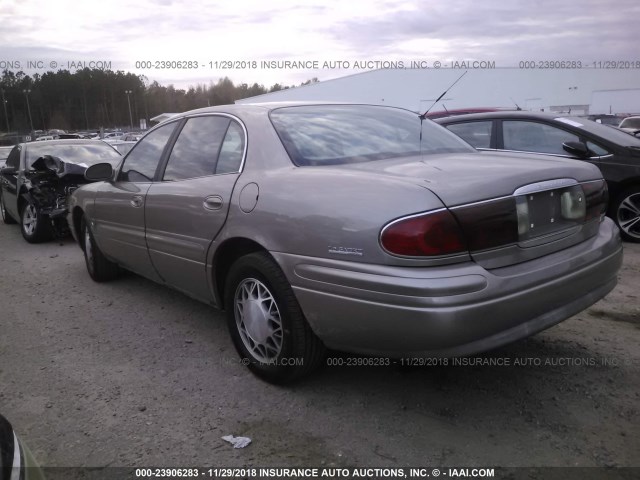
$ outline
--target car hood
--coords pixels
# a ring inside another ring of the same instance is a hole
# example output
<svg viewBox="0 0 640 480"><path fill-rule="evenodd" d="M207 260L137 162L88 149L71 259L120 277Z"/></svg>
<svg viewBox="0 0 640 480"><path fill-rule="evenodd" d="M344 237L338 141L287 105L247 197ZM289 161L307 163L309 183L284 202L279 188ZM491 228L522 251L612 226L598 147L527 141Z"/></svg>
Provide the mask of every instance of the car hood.
<svg viewBox="0 0 640 480"><path fill-rule="evenodd" d="M561 178L571 178L580 182L601 179L602 175L597 167L587 162L537 154L519 154L496 152L483 152L416 156L347 165L343 168L365 171L402 178L427 188L440 197L444 204L449 207L510 195L523 185Z"/></svg>

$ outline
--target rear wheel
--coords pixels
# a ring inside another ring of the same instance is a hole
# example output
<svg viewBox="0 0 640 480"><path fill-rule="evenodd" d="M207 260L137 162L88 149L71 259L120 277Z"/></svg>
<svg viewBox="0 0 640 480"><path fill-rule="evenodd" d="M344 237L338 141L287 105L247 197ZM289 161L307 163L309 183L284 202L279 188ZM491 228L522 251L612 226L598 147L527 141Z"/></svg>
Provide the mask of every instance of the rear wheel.
<svg viewBox="0 0 640 480"><path fill-rule="evenodd" d="M3 196L0 191L0 212L2 219L3 223L8 224L15 224L16 222L10 215L6 210L4 202Z"/></svg>
<svg viewBox="0 0 640 480"><path fill-rule="evenodd" d="M50 225L48 216L42 214L37 206L33 202L29 201L23 206L21 213L21 231L25 240L30 243L40 243L50 240L52 235L52 230Z"/></svg>
<svg viewBox="0 0 640 480"><path fill-rule="evenodd" d="M640 187L633 187L622 192L618 197L613 207L613 213L616 224L619 226L623 239L640 244Z"/></svg>
<svg viewBox="0 0 640 480"><path fill-rule="evenodd" d="M305 376L319 366L324 357L325 349L322 343L315 335L309 326L286 278L279 266L265 253L253 253L240 258L232 266L226 281L225 297L228 325L233 342L243 361L254 374L267 381L274 383L287 383Z"/></svg>
<svg viewBox="0 0 640 480"><path fill-rule="evenodd" d="M88 272L92 279L97 282L103 282L115 279L119 275L120 271L119 266L115 263L105 258L99 248L96 244L90 228L83 217L81 224L81 240L86 264Z"/></svg>

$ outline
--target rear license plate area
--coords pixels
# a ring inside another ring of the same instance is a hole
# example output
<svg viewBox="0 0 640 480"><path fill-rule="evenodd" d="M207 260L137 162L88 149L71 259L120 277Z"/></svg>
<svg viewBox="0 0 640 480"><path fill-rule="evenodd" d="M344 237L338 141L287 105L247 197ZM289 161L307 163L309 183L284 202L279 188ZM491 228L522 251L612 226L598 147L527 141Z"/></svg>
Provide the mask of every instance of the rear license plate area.
<svg viewBox="0 0 640 480"><path fill-rule="evenodd" d="M553 234L576 226L583 222L586 212L584 194L580 185L547 191L532 193L516 197L518 217L519 240L522 241Z"/></svg>

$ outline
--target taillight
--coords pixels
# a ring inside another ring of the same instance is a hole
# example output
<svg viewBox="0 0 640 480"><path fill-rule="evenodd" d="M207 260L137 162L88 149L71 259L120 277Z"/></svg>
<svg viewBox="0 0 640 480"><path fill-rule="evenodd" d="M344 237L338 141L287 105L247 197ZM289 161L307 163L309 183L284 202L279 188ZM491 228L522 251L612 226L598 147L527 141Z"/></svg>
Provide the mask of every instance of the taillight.
<svg viewBox="0 0 640 480"><path fill-rule="evenodd" d="M596 218L602 218L606 211L608 199L607 185L604 179L547 190L536 191L465 205L405 217L388 224L381 232L380 241L384 249L390 254L417 257L447 255L487 250L517 244L572 228Z"/></svg>
<svg viewBox="0 0 640 480"><path fill-rule="evenodd" d="M582 186L586 200L586 212L585 221L600 217L602 219L607 210L608 198L608 188L606 182L602 180L591 182L583 183Z"/></svg>
<svg viewBox="0 0 640 480"><path fill-rule="evenodd" d="M467 248L462 232L452 214L447 210L443 209L399 219L387 225L381 232L380 241L383 248L391 254L405 256L432 256L447 255L466 252Z"/></svg>
<svg viewBox="0 0 640 480"><path fill-rule="evenodd" d="M500 199L458 207L451 209L460 224L468 243L469 250L474 251L489 249L518 242L518 217L516 211L516 201L513 196Z"/></svg>

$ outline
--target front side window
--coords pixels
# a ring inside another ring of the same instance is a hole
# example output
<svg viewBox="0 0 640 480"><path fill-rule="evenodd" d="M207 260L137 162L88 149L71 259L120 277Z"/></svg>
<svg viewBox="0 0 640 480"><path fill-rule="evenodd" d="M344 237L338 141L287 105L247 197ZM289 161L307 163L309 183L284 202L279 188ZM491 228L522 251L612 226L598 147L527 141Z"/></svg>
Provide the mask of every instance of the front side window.
<svg viewBox="0 0 640 480"><path fill-rule="evenodd" d="M204 116L191 118L188 120L180 133L169 158L163 178L165 182L216 174L216 162L228 128L231 120L227 117L221 116Z"/></svg>
<svg viewBox="0 0 640 480"><path fill-rule="evenodd" d="M475 122L462 123L447 125L445 127L476 148L490 148L492 127L493 121L477 121Z"/></svg>
<svg viewBox="0 0 640 480"><path fill-rule="evenodd" d="M118 178L119 181L138 182L149 182L153 181L156 169L161 158L165 147L171 136L178 122L172 122L161 127L148 134L144 139L140 140L125 159Z"/></svg>
<svg viewBox="0 0 640 480"><path fill-rule="evenodd" d="M586 145L590 152L590 156L603 156L611 154L607 150L592 142L588 141L587 140Z"/></svg>
<svg viewBox="0 0 640 480"><path fill-rule="evenodd" d="M563 148L563 143L568 142L579 142L579 138L575 135L558 128L544 124L535 122L521 121L503 121L503 133L504 149L509 150L550 154L567 155L567 152Z"/></svg>
<svg viewBox="0 0 640 480"><path fill-rule="evenodd" d="M474 152L475 150L451 132L429 120L420 121L418 114L405 110L387 107L346 105L316 105L312 106L284 107L273 110L269 116L286 150L294 164L301 166L315 166L348 164L423 154Z"/></svg>

